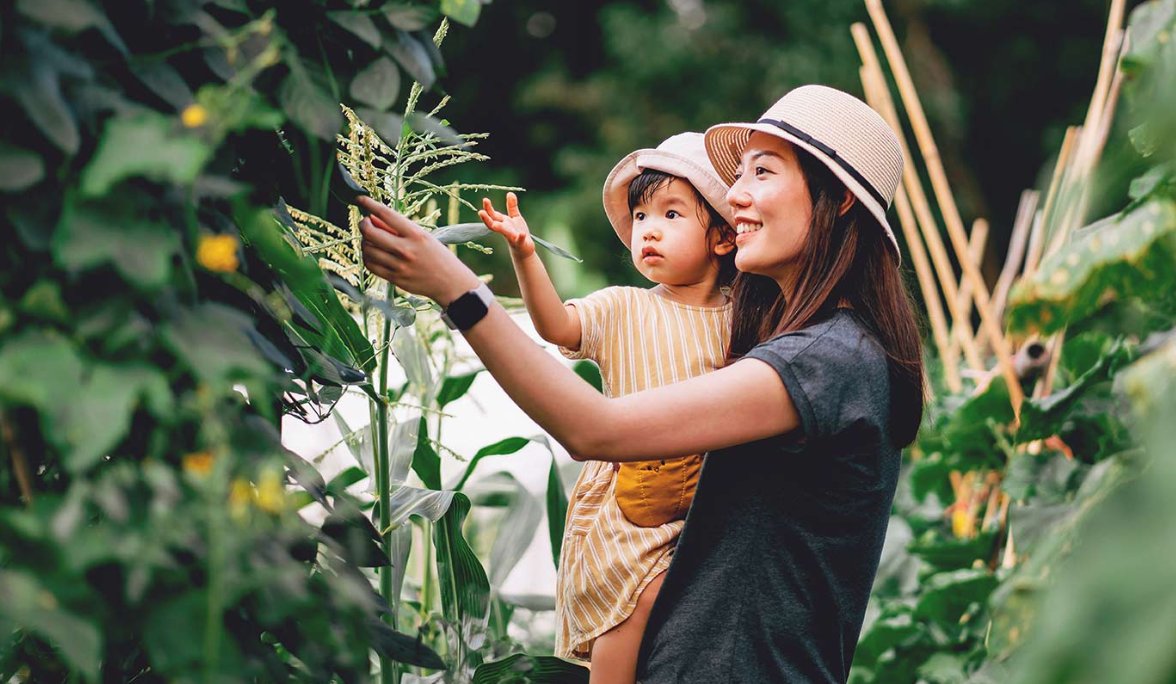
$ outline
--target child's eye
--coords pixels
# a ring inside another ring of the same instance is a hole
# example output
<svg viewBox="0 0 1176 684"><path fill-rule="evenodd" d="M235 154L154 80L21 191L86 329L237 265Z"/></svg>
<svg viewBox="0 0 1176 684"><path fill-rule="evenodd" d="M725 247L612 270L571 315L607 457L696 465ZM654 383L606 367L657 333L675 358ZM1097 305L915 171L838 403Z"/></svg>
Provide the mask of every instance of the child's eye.
<svg viewBox="0 0 1176 684"><path fill-rule="evenodd" d="M666 214L666 218L671 219L680 218L681 214L675 210L669 210Z"/></svg>
<svg viewBox="0 0 1176 684"><path fill-rule="evenodd" d="M646 216L644 212L638 211L634 213L633 218L637 221L642 221Z"/></svg>

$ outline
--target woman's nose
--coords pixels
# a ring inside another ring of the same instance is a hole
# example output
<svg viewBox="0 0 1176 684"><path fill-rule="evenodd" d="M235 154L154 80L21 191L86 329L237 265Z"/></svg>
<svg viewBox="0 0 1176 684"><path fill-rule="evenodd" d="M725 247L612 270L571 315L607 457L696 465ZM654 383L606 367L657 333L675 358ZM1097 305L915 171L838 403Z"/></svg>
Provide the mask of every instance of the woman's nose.
<svg viewBox="0 0 1176 684"><path fill-rule="evenodd" d="M741 207L748 206L750 199L748 193L742 189L742 176L734 182L728 190L725 198L729 205L736 207Z"/></svg>

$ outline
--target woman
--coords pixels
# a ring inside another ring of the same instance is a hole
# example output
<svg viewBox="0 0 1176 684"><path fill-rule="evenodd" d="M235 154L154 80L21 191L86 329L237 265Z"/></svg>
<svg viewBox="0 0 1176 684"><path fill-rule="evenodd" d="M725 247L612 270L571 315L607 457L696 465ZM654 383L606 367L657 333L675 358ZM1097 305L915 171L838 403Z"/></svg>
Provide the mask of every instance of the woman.
<svg viewBox="0 0 1176 684"><path fill-rule="evenodd" d="M445 247L403 217L363 197L364 255L369 269L404 289L439 301L485 365L519 406L572 452L600 460L645 460L708 452L691 511L647 627L637 672L641 682L845 682L882 547L903 446L913 441L923 412L923 377L919 333L899 268L898 246L884 216L901 176L901 150L893 133L876 113L856 98L820 85L791 90L755 123L723 124L706 131L707 154L730 188L727 196L738 231L732 336L727 367L687 381L618 398L604 398L534 344L485 295L476 276Z"/></svg>

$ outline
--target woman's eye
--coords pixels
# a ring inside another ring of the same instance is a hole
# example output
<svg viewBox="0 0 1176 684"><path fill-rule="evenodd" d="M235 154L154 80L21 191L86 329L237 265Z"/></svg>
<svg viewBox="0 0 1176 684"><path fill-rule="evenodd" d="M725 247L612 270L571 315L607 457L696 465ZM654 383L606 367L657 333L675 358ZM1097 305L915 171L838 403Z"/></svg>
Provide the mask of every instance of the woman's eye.
<svg viewBox="0 0 1176 684"><path fill-rule="evenodd" d="M767 169L761 166L757 166L754 171L757 176L768 172Z"/></svg>
<svg viewBox="0 0 1176 684"><path fill-rule="evenodd" d="M670 219L674 219L681 216L681 214L675 210L671 210L666 213L666 218Z"/></svg>
<svg viewBox="0 0 1176 684"><path fill-rule="evenodd" d="M742 172L735 172L733 179L734 181L738 181L741 177L743 175Z"/></svg>

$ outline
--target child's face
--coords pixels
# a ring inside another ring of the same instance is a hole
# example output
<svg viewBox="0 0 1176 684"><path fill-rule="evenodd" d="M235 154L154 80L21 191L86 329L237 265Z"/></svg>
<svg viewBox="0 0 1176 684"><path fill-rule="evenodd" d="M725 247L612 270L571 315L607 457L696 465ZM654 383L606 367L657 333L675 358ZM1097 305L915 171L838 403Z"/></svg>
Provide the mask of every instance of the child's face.
<svg viewBox="0 0 1176 684"><path fill-rule="evenodd" d="M705 208L699 206L694 190L686 181L674 179L654 191L651 197L632 208L633 224L630 248L633 262L642 275L654 282L665 285L682 286L700 283L717 274L719 266L716 255L731 246L719 246L709 233L706 223L707 213Z"/></svg>
<svg viewBox="0 0 1176 684"><path fill-rule="evenodd" d="M727 198L735 214L736 242L738 249L735 262L739 271L764 275L780 281L786 279L802 249L808 234L812 211L812 203L804 176L792 144L776 136L756 132L751 137L743 153L735 182L728 191Z"/></svg>

